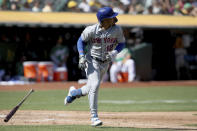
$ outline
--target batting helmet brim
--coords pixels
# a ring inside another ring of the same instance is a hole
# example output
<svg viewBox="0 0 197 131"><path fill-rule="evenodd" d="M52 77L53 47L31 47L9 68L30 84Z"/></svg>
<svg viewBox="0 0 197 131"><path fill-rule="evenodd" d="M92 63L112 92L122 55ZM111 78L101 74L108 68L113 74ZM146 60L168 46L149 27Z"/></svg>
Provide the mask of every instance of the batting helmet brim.
<svg viewBox="0 0 197 131"><path fill-rule="evenodd" d="M113 18L117 16L119 14L116 12L114 12L113 15L112 15L109 17L106 18Z"/></svg>

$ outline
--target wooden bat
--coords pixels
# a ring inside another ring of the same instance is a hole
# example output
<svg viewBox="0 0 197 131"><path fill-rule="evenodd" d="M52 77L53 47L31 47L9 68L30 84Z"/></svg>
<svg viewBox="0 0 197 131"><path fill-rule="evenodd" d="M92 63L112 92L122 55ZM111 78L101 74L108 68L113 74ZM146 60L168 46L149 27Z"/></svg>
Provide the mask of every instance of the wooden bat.
<svg viewBox="0 0 197 131"><path fill-rule="evenodd" d="M28 93L20 102L21 103L17 103L19 104L13 108L6 117L5 116L4 122L8 122L15 113L23 103L30 95L33 91L34 93L34 91L32 88Z"/></svg>

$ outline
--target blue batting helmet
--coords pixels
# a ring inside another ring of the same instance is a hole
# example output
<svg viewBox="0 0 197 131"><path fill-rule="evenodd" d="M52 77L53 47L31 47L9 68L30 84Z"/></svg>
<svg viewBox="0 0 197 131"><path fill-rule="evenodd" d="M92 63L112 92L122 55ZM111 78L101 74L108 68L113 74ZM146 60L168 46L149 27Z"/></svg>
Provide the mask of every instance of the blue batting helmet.
<svg viewBox="0 0 197 131"><path fill-rule="evenodd" d="M117 16L119 14L115 12L114 12L111 7L102 7L104 8L100 8L98 11L96 15L97 15L97 18L100 23L103 19L108 18L113 18Z"/></svg>

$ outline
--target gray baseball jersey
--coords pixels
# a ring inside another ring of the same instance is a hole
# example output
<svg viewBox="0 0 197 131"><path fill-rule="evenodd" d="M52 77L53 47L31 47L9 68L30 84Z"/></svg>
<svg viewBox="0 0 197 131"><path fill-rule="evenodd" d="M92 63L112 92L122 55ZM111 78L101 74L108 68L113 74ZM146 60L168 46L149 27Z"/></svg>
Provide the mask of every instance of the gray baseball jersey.
<svg viewBox="0 0 197 131"><path fill-rule="evenodd" d="M81 88L82 94L83 95L88 95L90 107L92 117L98 116L97 115L97 103L98 91L100 84L101 81L104 75L107 71L109 66L109 62L110 61L106 60L106 55L111 51L115 49L119 42L120 43L124 43L125 39L122 30L120 26L115 25L106 30L102 29L99 24L94 24L96 25L89 26L85 28L81 35L82 40L88 44L87 47L86 57L88 60L87 64L87 68L85 69L87 76L88 80L86 85ZM96 60L91 57L95 57L101 61Z"/></svg>
<svg viewBox="0 0 197 131"><path fill-rule="evenodd" d="M89 54L94 57L98 58L103 61L106 59L106 55L109 54L107 53L115 49L118 43L124 43L125 41L125 40L121 27L116 25L109 28L110 29L105 30L101 28L100 29L100 24L94 24L94 25L86 27L86 28L82 33L81 37L83 41L88 43L88 50L87 54Z"/></svg>

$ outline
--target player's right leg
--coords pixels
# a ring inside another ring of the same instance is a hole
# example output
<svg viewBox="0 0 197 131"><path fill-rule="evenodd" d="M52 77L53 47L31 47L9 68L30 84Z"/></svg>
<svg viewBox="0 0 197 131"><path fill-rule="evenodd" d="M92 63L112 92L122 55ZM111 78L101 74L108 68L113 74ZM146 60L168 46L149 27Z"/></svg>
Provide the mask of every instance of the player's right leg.
<svg viewBox="0 0 197 131"><path fill-rule="evenodd" d="M95 116L91 118L91 126L101 126L103 124L102 121L97 117L99 116Z"/></svg>
<svg viewBox="0 0 197 131"><path fill-rule="evenodd" d="M64 101L64 105L67 105L73 102L75 99L81 97L79 96L83 96L82 95L81 89L77 89L73 86L71 86L69 90L68 94L65 98Z"/></svg>

